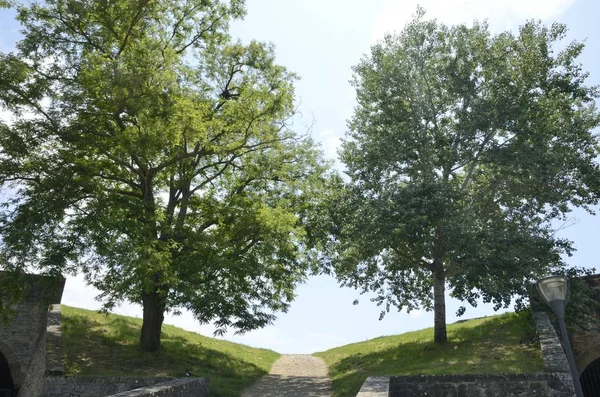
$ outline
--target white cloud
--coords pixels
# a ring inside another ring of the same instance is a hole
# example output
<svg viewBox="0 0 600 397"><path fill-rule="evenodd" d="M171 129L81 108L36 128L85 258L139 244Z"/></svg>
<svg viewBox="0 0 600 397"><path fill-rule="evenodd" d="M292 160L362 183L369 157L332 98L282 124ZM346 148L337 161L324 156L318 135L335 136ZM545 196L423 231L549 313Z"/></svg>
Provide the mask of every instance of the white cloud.
<svg viewBox="0 0 600 397"><path fill-rule="evenodd" d="M441 22L448 24L469 23L476 19L481 21L485 19L489 20L491 29L495 31L504 30L515 27L528 19L535 19L550 20L564 13L576 0L438 0L383 0L383 8L381 13L377 16L374 30L372 34L372 40L376 41L382 38L386 32L400 31L406 23L410 20L418 5L422 6L427 12L427 18L436 18Z"/></svg>
<svg viewBox="0 0 600 397"><path fill-rule="evenodd" d="M415 319L419 317L423 314L423 312L419 310L412 310L409 314L411 318Z"/></svg>

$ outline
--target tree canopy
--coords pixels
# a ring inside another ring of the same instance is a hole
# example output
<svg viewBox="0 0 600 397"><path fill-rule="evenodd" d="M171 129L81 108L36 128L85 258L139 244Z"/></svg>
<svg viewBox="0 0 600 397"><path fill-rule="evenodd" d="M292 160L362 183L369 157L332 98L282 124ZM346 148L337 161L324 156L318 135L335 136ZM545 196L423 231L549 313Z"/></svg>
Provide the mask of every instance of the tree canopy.
<svg viewBox="0 0 600 397"><path fill-rule="evenodd" d="M496 308L509 305L512 298L526 296L529 282L565 265L560 256L572 252L571 242L557 237L551 220L564 219L573 206L588 208L597 202L599 189L598 138L593 131L600 121L594 100L599 97L598 88L585 85L587 74L576 60L585 46L573 41L559 51L568 29L560 23L547 27L536 21L527 22L515 33L491 34L486 23L450 26L426 19L424 10L420 10L399 34L388 34L353 68L357 105L340 152L349 181L339 181L331 196L331 235L326 254L327 264L343 284L378 294L375 300L385 306L382 316L393 307L410 311L418 308L435 309L435 342L446 342L445 290L449 288L452 296L476 306L478 298L494 303Z"/></svg>
<svg viewBox="0 0 600 397"><path fill-rule="evenodd" d="M244 0L112 1L49 0L41 3L14 4L24 35L14 52L0 54L0 105L15 115L13 122L0 122L0 185L3 209L0 215L0 251L3 267L16 272L29 269L50 274L83 272L90 283L102 292L100 297L108 310L123 299L142 304L144 312L140 343L144 350L153 351L160 347L160 331L165 311L189 309L201 323L214 321L220 333L231 328L243 332L270 324L278 311L286 311L294 295L294 286L303 280L309 263L310 240L306 232L310 210L320 192L325 165L310 139L290 129L294 109L294 75L276 62L273 47L254 41L247 45L232 40L228 32L229 21L244 17Z"/></svg>

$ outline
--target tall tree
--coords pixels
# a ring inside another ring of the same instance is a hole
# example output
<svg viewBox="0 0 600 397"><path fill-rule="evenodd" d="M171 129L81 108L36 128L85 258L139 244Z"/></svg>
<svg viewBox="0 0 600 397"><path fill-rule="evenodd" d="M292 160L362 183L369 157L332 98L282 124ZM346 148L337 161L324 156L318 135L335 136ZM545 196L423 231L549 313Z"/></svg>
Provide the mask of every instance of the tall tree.
<svg viewBox="0 0 600 397"><path fill-rule="evenodd" d="M125 299L144 306L140 345L146 352L159 350L162 323L165 311L187 308L203 323L214 321L221 333L230 328L243 332L268 325L277 311L285 311L294 296L294 286L305 278L309 250L305 220L319 192L324 164L311 141L289 129L294 112L293 75L275 62L273 48L255 41L247 45L232 41L228 33L229 20L244 17L244 0L108 1L49 0L42 3L15 5L24 36L14 53L0 54L0 104L17 116L12 123L0 123L0 184L4 207L0 220L1 255L4 268L17 271L31 268L47 273L83 272L90 283L100 290L106 309Z"/></svg>
<svg viewBox="0 0 600 397"><path fill-rule="evenodd" d="M513 296L525 296L528 282L562 265L561 254L572 252L570 242L557 238L550 220L565 217L572 206L588 207L597 202L600 171L597 163L598 139L591 131L600 124L594 101L599 89L585 85L586 74L577 60L584 44L573 42L557 53L556 44L566 36L566 26L557 23L548 28L537 22L528 22L515 33L490 34L487 24L447 26L426 18L422 8L398 35L386 35L353 70L358 103L340 152L350 180L332 196L333 233L329 245L329 263L343 284L378 294L375 300L389 309L393 306L409 311L421 307L434 310L436 343L446 342L445 288L449 288L454 297L475 305L478 297L499 307L509 305Z"/></svg>

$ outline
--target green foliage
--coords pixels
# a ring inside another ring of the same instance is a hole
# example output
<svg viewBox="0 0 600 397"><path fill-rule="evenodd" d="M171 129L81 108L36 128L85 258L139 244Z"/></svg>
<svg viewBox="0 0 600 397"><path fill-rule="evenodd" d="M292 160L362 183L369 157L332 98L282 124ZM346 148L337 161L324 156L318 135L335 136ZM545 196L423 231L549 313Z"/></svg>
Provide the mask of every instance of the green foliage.
<svg viewBox="0 0 600 397"><path fill-rule="evenodd" d="M443 289L446 282L454 297L475 305L478 297L499 307L507 307L513 297L526 297L529 282L565 266L560 255L572 253L571 242L556 237L551 219L564 218L574 205L589 209L598 199L600 172L597 162L598 138L591 132L600 122L594 99L600 97L597 87L585 86L586 75L577 59L584 45L574 41L557 53L553 47L566 36L566 26L557 23L548 28L531 20L514 33L490 34L487 24L448 26L425 20L422 8L413 19L399 35L387 35L353 70L358 103L340 154L347 167L349 183L337 182L337 188L327 200L337 204L330 212L332 234L325 260L343 284L379 294L375 301L384 305L383 315L394 306L399 309L436 308L436 329L443 330L445 319ZM435 300L431 290L437 284Z"/></svg>
<svg viewBox="0 0 600 397"><path fill-rule="evenodd" d="M273 47L254 41L246 46L229 39L228 23L245 15L243 0L119 1L84 2L71 0L53 0L16 6L24 35L15 53L0 54L0 105L20 117L12 124L0 123L0 184L3 209L0 218L2 266L14 270L31 268L48 274L84 272L89 282L100 290L107 310L123 299L144 304L144 313L161 321L164 310L190 309L201 322L216 321L219 333L231 328L243 332L271 323L275 312L286 310L309 265L306 217L320 192L325 166L311 140L289 129L294 110L293 74L276 63Z"/></svg>
<svg viewBox="0 0 600 397"><path fill-rule="evenodd" d="M367 376L381 376L435 374L525 373L543 371L543 364L539 345L534 344L528 337L527 330L534 325L530 312L511 313L448 325L448 344L440 345L432 343L433 328L392 336L385 336L366 341L339 347L315 354L324 359L328 366L333 383L333 397L355 396Z"/></svg>
<svg viewBox="0 0 600 397"><path fill-rule="evenodd" d="M67 376L112 376L157 377L166 376L183 377L187 368L193 376L206 377L210 382L210 396L239 396L241 391L269 372L279 354L266 349L258 349L225 341L209 338L171 326L164 326L162 350L155 354L143 353L137 345L138 331L142 320L116 315L105 315L86 310L73 308L62 305L62 333L66 362Z"/></svg>
<svg viewBox="0 0 600 397"><path fill-rule="evenodd" d="M567 303L565 307L565 321L569 332L588 332L600 329L600 319L597 313L600 313L600 287L591 282L591 276L595 274L595 269L581 268L574 267L558 271L557 274L561 274L569 277L569 293ZM551 308L542 298L534 284L531 287L531 307L535 310L545 311L549 317L555 324L557 330L559 329L556 318Z"/></svg>
<svg viewBox="0 0 600 397"><path fill-rule="evenodd" d="M600 313L600 288L589 283L588 278L593 272L589 269L585 269L585 275L578 278L570 278L570 295L565 310L565 319L569 332L584 331L590 331L600 329L600 319L597 314Z"/></svg>

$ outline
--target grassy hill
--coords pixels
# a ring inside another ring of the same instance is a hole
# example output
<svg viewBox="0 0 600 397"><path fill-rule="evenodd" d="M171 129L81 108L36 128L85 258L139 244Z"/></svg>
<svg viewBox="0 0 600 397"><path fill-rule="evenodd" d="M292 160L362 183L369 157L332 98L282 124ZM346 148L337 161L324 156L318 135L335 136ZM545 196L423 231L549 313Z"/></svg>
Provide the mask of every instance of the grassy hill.
<svg viewBox="0 0 600 397"><path fill-rule="evenodd" d="M314 355L323 358L329 368L329 374L333 381L334 397L355 396L367 376L388 375L479 373L522 373L542 371L543 365L539 344L534 341L533 319L529 311L517 314L511 313L448 325L448 343L444 345L433 344L433 328L392 336L387 336L335 348Z"/></svg>
<svg viewBox="0 0 600 397"><path fill-rule="evenodd" d="M211 396L239 396L242 390L266 374L279 356L276 352L209 338L168 325L163 326L162 350L154 354L140 352L138 345L141 319L115 315L106 316L93 311L63 306L62 330L68 375L135 376L183 376L186 368L194 375L209 378L211 385ZM324 359L329 367L329 373L333 381L334 397L355 396L367 376L388 375L474 373L535 372L543 370L539 345L533 340L533 321L529 312L511 313L448 325L449 342L445 345L433 344L433 328L392 336L387 336L335 348L315 355Z"/></svg>
<svg viewBox="0 0 600 397"><path fill-rule="evenodd" d="M138 339L142 323L141 319L115 315L106 316L93 311L74 308L62 305L62 329L67 371L68 375L135 376L168 376L183 377L187 368L193 375L209 378L210 384L211 396L238 396L243 389L268 372L279 354L270 350L253 348L238 344L206 337L168 325L163 327L162 350L157 354L143 353L138 347Z"/></svg>

